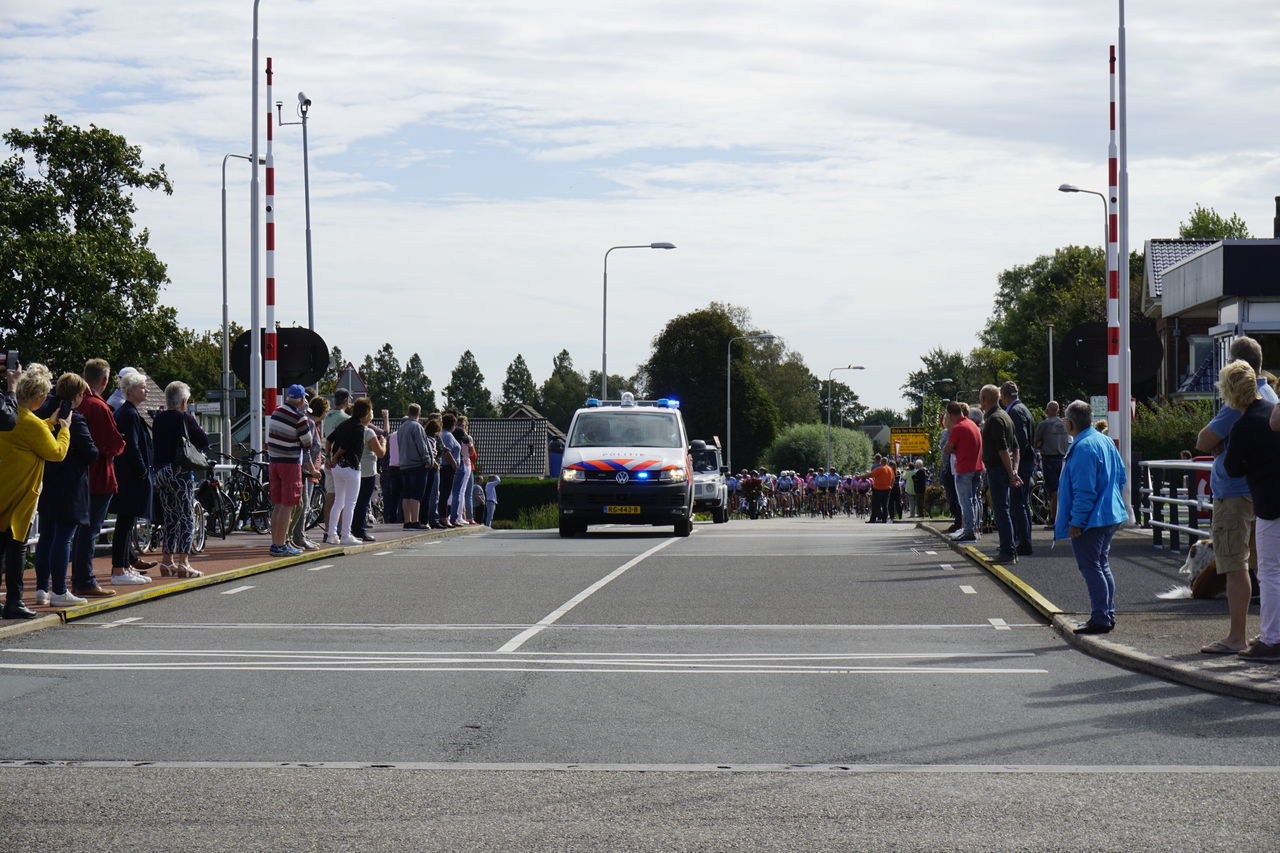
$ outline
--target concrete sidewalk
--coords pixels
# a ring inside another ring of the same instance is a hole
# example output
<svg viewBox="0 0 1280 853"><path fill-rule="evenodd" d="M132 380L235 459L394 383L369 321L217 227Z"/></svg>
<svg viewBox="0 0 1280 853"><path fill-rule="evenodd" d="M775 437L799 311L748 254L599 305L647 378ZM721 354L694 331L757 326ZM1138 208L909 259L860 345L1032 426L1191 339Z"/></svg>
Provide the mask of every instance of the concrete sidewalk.
<svg viewBox="0 0 1280 853"><path fill-rule="evenodd" d="M1137 528L1119 531L1113 542L1109 560L1116 583L1116 629L1109 634L1077 636L1072 629L1089 617L1089 598L1068 542L1053 543L1051 531L1033 530L1034 555L1021 557L1015 565L1000 565L990 558L998 549L996 534L985 534L974 544L949 546L972 560L1013 590L1049 621L1068 644L1088 654L1123 667L1212 692L1272 704L1280 704L1280 664L1247 662L1233 655L1202 655L1200 647L1227 634L1226 600L1161 599L1157 595L1190 580L1177 573L1186 556L1153 546L1151 531ZM918 522L918 526L949 542L944 532L947 522ZM1258 633L1256 599L1249 614L1249 636Z"/></svg>
<svg viewBox="0 0 1280 853"><path fill-rule="evenodd" d="M113 587L109 582L111 571L109 548L99 548L94 567L95 574L104 589L114 589L117 595L107 598L91 598L83 605L60 608L34 605L35 572L29 568L24 579L24 598L26 605L42 615L26 620L0 620L0 639L61 624L80 618L133 605L156 598L183 592L297 564L336 558L346 555L389 549L432 539L490 529L480 525L440 530L406 530L399 524L382 524L371 527L370 533L377 541L356 546L328 546L293 557L276 558L269 554L271 535L246 532L231 533L225 540L210 536L203 553L191 555L191 565L205 574L198 578L161 577L157 566L147 572L153 583ZM152 561L160 559L156 553L145 553L142 558ZM310 532L319 541L319 529Z"/></svg>

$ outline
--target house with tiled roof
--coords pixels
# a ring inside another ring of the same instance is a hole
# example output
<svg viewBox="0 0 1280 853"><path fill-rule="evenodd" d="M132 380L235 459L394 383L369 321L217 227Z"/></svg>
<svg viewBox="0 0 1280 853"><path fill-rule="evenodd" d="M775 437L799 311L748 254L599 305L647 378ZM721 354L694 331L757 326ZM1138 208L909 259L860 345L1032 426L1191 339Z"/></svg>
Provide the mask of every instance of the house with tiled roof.
<svg viewBox="0 0 1280 853"><path fill-rule="evenodd" d="M1211 240L1150 240L1146 242L1146 285L1143 296L1143 313L1154 318L1166 350L1159 385L1161 395L1174 399L1212 398L1218 373L1228 358L1231 341L1245 334L1258 340L1263 349L1263 369L1280 375L1280 197L1276 197L1276 224L1271 238Z"/></svg>

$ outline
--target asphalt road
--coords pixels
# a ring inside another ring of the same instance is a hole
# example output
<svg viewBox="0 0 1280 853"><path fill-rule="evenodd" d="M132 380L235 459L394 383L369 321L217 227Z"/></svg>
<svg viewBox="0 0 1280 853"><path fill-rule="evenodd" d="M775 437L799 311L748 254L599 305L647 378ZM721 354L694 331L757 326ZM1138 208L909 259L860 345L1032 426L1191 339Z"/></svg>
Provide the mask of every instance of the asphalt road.
<svg viewBox="0 0 1280 853"><path fill-rule="evenodd" d="M552 531L493 531L281 570L0 642L0 819L7 849L580 849L584 850L1071 849L1227 849L1274 844L1280 711L1131 674L1070 650L1031 611L983 573L914 529L842 520L775 520L698 526L692 538L674 539L666 529L614 528L563 541Z"/></svg>

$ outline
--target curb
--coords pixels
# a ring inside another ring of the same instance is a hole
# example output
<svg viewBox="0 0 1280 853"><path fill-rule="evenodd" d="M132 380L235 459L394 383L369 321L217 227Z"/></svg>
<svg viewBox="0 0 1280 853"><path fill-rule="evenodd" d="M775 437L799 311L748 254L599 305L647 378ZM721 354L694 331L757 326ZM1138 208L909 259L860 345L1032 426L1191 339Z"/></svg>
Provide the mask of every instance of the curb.
<svg viewBox="0 0 1280 853"><path fill-rule="evenodd" d="M973 546L960 546L947 540L946 535L920 521L916 527L930 532L947 543L951 549L969 558L1010 588L1039 612L1067 645L1085 654L1126 669L1217 694L1273 705L1280 705L1280 690L1260 688L1249 679L1233 673L1208 673L1203 669L1173 662L1112 640L1102 639L1095 635L1075 635L1075 622L1024 581L1003 566L995 563Z"/></svg>
<svg viewBox="0 0 1280 853"><path fill-rule="evenodd" d="M145 589L60 610L35 619L0 628L0 639L56 626L104 612L119 609L148 601L287 567L326 559L400 547L434 539L467 534L475 531L467 529L429 531L382 542L367 543L357 546L324 548L292 557L287 557L169 584L160 587Z"/></svg>
<svg viewBox="0 0 1280 853"><path fill-rule="evenodd" d="M1280 691L1261 689L1249 679L1233 673L1210 674L1201 668L1183 665L1141 651L1125 644L1091 635L1074 635L1075 624L1062 615L1053 617L1052 627L1069 646L1093 657L1133 671L1154 676L1209 692L1271 705L1280 705Z"/></svg>

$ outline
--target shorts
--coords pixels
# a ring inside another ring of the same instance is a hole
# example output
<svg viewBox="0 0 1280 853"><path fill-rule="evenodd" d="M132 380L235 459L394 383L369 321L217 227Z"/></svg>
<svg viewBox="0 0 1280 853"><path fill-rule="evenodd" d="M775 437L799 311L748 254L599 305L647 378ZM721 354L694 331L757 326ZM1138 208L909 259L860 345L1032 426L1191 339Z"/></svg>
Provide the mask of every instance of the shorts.
<svg viewBox="0 0 1280 853"><path fill-rule="evenodd" d="M272 504L276 506L299 506L302 501L302 469L300 463L284 463L270 462L269 467L269 493Z"/></svg>
<svg viewBox="0 0 1280 853"><path fill-rule="evenodd" d="M1250 567L1251 554L1254 550L1254 526L1255 516L1252 498L1248 496L1239 496L1222 499L1216 497L1213 501L1212 534L1213 549L1217 575L1246 570ZM1256 555L1252 561L1256 564Z"/></svg>
<svg viewBox="0 0 1280 853"><path fill-rule="evenodd" d="M1042 455L1042 470L1044 478L1044 487L1047 492L1053 493L1058 491L1059 484L1063 466L1064 456L1048 456Z"/></svg>
<svg viewBox="0 0 1280 853"><path fill-rule="evenodd" d="M424 465L407 468L401 467L402 499L419 501L423 499L427 484L427 470Z"/></svg>

